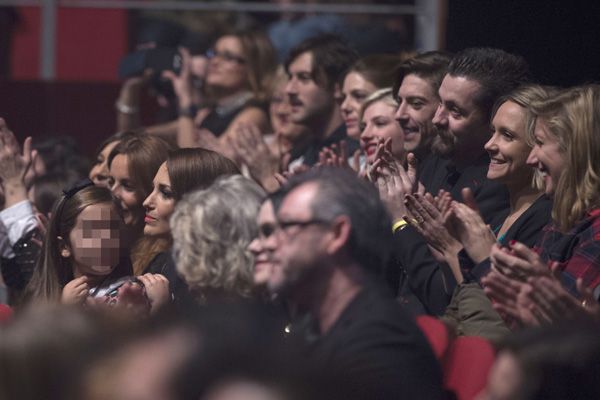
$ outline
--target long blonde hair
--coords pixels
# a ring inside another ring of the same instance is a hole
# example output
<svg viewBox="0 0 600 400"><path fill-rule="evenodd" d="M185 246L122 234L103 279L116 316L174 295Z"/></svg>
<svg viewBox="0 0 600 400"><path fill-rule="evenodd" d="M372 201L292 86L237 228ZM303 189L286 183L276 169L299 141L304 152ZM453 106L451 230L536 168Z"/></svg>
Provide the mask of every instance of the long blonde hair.
<svg viewBox="0 0 600 400"><path fill-rule="evenodd" d="M588 211L600 205L600 84L591 84L565 90L556 96L532 106L531 110L535 119L541 119L547 126L550 134L557 139L561 150L566 155L566 166L559 179L555 193L552 214L553 219L561 231L565 232L573 228L575 224L583 219Z"/></svg>

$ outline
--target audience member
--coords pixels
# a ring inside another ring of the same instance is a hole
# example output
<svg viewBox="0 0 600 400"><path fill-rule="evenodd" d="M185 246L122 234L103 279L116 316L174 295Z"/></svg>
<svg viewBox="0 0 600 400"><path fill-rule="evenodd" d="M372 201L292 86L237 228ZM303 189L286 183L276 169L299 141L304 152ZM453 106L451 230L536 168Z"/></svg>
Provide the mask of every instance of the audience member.
<svg viewBox="0 0 600 400"><path fill-rule="evenodd" d="M311 142L307 149L299 157L296 164L314 165L318 160L320 151L324 148L344 140L347 136L340 110L336 102L336 98L341 90L337 85L340 77L346 66L352 63L356 58L355 52L344 44L338 37L331 35L322 35L305 40L293 49L285 65L289 78L286 88L291 107L291 121L307 126L310 132ZM358 146L356 141L348 140L349 152L352 155Z"/></svg>
<svg viewBox="0 0 600 400"><path fill-rule="evenodd" d="M428 192L437 194L440 189L448 191L454 200L460 200L463 188L470 188L483 218L486 223L495 226L500 222L509 204L507 190L503 185L486 179L489 157L483 146L490 136L489 123L493 105L497 99L523 82L527 77L527 64L522 58L497 49L481 48L470 48L458 53L450 63L439 90L441 101L433 120L438 132L432 147L438 156L428 158L426 163L419 167L419 181ZM417 191L415 168L416 160L409 155L409 174L404 173L402 166L391 166L390 175L394 173L401 184L395 185L394 192L398 200L392 216L397 227L394 235L398 244L396 253L403 272L400 294L409 297L415 295L423 307L421 311L436 315L443 314L456 284L449 268L436 261L423 238L404 219L408 214L404 206L404 195Z"/></svg>
<svg viewBox="0 0 600 400"><path fill-rule="evenodd" d="M441 101L438 92L439 88L446 73L451 56L446 53L434 51L419 54L405 60L398 68L398 74L394 83L393 92L399 104L396 117L404 132L405 139L404 146L407 152L412 152L418 160L423 161L430 155L432 142L437 135L437 129L432 120Z"/></svg>
<svg viewBox="0 0 600 400"><path fill-rule="evenodd" d="M155 242L162 244L162 248L154 247L149 263L144 268L145 272L164 275L169 279L171 291L175 297L176 301L187 301L188 291L185 284L177 273L170 251L173 244L173 239L169 221L175 210L176 204L188 193L198 189L204 189L211 185L217 178L223 175L238 174L239 170L232 161L213 151L200 148L186 148L174 151L168 157L166 161L162 163L153 180L153 189L143 203L146 212L144 219L144 236L142 241L150 243Z"/></svg>
<svg viewBox="0 0 600 400"><path fill-rule="evenodd" d="M257 234L256 216L265 192L253 182L240 176L230 176L219 180L206 189L191 193L178 204L171 221L174 242L173 253L178 272L185 280L195 298L202 304L253 297L255 293L253 281L253 259L247 250L248 245Z"/></svg>
<svg viewBox="0 0 600 400"><path fill-rule="evenodd" d="M273 268L268 283L269 290L285 299L297 313L306 317L292 326L292 333L305 347L305 354L316 365L343 372L343 376L349 380L358 398L376 398L380 399L404 397L430 399L441 398L440 373L432 352L416 325L376 280L390 255L391 235L389 218L374 189L367 183L359 180L351 171L322 168L292 178L284 188L284 199L277 213L277 223L274 235L276 246L272 253Z"/></svg>

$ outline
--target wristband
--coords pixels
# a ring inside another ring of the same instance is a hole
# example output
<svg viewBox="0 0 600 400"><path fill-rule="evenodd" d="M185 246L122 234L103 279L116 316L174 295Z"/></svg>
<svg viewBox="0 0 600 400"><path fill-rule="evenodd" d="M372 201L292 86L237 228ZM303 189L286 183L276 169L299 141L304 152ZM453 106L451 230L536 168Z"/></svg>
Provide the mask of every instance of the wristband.
<svg viewBox="0 0 600 400"><path fill-rule="evenodd" d="M403 218L402 218L398 220L392 225L392 232L395 233L402 230L408 226L408 222Z"/></svg>
<svg viewBox="0 0 600 400"><path fill-rule="evenodd" d="M185 107L180 107L178 111L179 115L179 117L186 117L194 119L196 115L198 110L198 108L193 104L189 105L191 106Z"/></svg>

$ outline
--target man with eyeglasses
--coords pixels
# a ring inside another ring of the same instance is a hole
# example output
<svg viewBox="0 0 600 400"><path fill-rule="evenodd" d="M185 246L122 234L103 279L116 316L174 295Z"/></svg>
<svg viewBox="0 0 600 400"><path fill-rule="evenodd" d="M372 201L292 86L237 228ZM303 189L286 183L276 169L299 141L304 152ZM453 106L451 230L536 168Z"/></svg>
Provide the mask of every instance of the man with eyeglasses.
<svg viewBox="0 0 600 400"><path fill-rule="evenodd" d="M372 186L356 177L352 172L340 169L319 168L292 178L279 194L283 199L271 224L259 220L264 244L270 255L271 270L267 284L269 291L288 303L297 312L291 329L292 343L298 343L313 365L341 372L344 379L356 387L357 398L382 399L437 399L441 397L441 375L436 361L424 337L412 319L395 301L380 277L380 272L390 256L391 224L388 214Z"/></svg>

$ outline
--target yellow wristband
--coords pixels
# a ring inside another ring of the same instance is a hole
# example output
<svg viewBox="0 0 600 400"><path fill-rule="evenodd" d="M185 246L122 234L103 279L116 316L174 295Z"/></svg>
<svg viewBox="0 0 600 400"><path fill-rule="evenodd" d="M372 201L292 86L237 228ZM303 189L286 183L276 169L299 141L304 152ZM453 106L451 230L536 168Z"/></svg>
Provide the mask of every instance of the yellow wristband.
<svg viewBox="0 0 600 400"><path fill-rule="evenodd" d="M398 220L392 225L392 232L394 233L403 229L408 225L407 221L404 219L402 218Z"/></svg>

